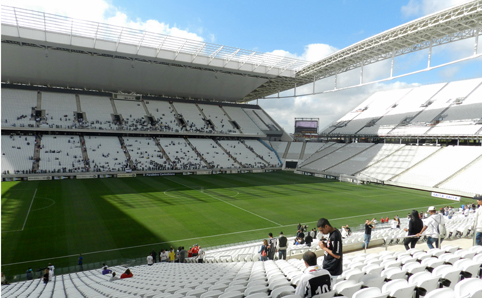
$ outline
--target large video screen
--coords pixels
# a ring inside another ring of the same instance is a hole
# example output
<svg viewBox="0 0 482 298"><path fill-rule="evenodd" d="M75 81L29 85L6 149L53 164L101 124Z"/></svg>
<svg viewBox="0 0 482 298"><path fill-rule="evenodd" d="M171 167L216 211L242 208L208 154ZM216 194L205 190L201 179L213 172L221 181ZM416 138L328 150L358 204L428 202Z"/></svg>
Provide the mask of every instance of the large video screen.
<svg viewBox="0 0 482 298"><path fill-rule="evenodd" d="M302 134L311 133L317 133L318 129L318 121L302 120L295 120L295 133L304 133Z"/></svg>

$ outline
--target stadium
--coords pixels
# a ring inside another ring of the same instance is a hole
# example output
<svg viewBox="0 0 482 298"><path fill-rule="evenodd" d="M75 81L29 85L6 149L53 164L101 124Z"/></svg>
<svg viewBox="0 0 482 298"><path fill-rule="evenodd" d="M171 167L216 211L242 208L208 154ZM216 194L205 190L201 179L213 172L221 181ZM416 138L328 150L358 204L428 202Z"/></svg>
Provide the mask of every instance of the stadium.
<svg viewBox="0 0 482 298"><path fill-rule="evenodd" d="M4 297L292 297L305 267L300 259L304 252L314 251L321 266L324 256L316 238L311 246L292 245L299 222L313 230L320 217L328 218L334 227L351 226L354 233L344 239L344 272L329 293L318 297L442 297L479 297L482 293L481 275L482 249L474 245L476 209L458 209L462 205L473 205L473 197L482 194L481 174L482 162L482 77L375 91L327 127L319 127L319 119L295 114L294 134L288 133L274 116L259 105L257 100L304 96L316 96L393 80L421 72L394 73L394 59L420 51L429 52L427 71L481 57L482 1L476 0L436 12L365 39L315 62L90 21L2 5L2 87L1 91L2 157L2 272L11 284L1 286ZM429 206L455 206L455 213L446 218L447 235L441 248L427 250L426 237L421 237L416 248L406 251L402 244L409 223L406 215L414 209L425 212ZM182 246L189 248L195 244L206 250L204 264L196 264L197 258L187 258L187 264L176 263L145 265L148 254ZM289 238L288 260L259 261L261 241L282 231ZM432 49L460 41L470 41L471 56L432 66ZM392 229L389 223L378 225L372 237L373 250L362 251L365 219L401 216L401 228ZM388 64L389 77L365 82L363 73L379 61ZM120 275L129 266L135 277L113 282L100 272L104 263ZM337 77L355 71L360 78L351 86L342 86ZM55 264L55 276L44 286L41 276L49 263ZM334 77L331 88L319 91L318 82ZM33 268L33 281L25 272ZM192 273L203 278L192 280Z"/></svg>

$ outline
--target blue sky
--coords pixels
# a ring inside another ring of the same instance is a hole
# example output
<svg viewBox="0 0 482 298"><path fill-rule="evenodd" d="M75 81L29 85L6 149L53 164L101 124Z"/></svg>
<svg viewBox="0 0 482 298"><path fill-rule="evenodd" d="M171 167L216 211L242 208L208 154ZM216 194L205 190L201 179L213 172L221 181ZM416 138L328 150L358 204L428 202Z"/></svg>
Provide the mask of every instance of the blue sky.
<svg viewBox="0 0 482 298"><path fill-rule="evenodd" d="M467 1L463 0L401 0L289 1L277 0L253 1L249 0L241 1L218 0L206 1L164 1L90 0L76 1L54 0L2 0L2 4L26 8L83 19L87 19L201 40L245 49L271 53L315 61L357 42L415 19ZM293 132L294 117L320 117L320 127L328 125L378 90L408 87L413 85L452 81L482 76L482 58L391 81L333 93L284 99L260 99L259 104L279 123L289 132ZM453 44L433 51L435 64L470 55L473 50L473 41L463 43ZM397 61L400 71L421 69L426 66L426 53L420 52L401 58ZM373 68L373 76L378 77L387 72L386 66L380 65ZM482 38L478 45L482 52Z"/></svg>

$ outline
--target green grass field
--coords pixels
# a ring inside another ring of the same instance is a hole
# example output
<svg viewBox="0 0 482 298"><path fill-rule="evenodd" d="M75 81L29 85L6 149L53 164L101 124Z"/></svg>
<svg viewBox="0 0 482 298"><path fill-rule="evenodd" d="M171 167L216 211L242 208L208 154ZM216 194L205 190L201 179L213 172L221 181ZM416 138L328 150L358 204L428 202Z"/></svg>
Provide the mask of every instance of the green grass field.
<svg viewBox="0 0 482 298"><path fill-rule="evenodd" d="M153 248L157 251L172 246L190 246L196 243L206 247L264 238L271 232L276 235L281 231L288 235L293 235L299 222L313 227L320 217L326 217L337 227L346 224L357 226L367 218L398 215L403 218L413 207L425 211L427 206L453 204L449 201L431 197L429 192L375 185L357 185L295 174L287 171L259 174L207 175L126 178L110 179L2 182L2 271L8 275L23 273L28 267L39 268L52 261L57 267L76 266L78 253L84 254L84 263L105 261L111 259L147 256Z"/></svg>

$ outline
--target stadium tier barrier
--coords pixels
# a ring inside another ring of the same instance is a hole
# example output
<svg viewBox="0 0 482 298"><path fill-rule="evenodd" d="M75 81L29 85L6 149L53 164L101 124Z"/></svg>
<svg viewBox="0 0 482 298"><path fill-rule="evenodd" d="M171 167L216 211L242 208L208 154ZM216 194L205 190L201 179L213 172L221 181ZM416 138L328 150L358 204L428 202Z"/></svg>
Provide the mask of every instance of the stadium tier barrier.
<svg viewBox="0 0 482 298"><path fill-rule="evenodd" d="M237 243L204 248L206 252L204 260L205 263L227 263L246 262L250 263L260 261L259 249L263 240L261 239L254 240ZM401 228L391 229L389 224L377 224L377 228L372 233L372 237L370 243L370 248L377 247L382 247L386 253L390 253L391 247L403 246L403 240L407 237L404 228L408 227L408 220L402 217L401 222ZM450 219L445 215L447 235L443 240L456 240L462 238L470 238L474 236L473 226L475 219L475 213L469 213L466 217L461 211L457 211ZM107 258L103 261L88 263L83 263L83 270L92 270L101 268L104 263L110 266L121 266L125 267L140 266L146 264L146 256L131 258L121 258L111 259ZM323 251L318 247L319 238L315 238L311 246L301 245L294 245L294 237L288 237L287 260L294 259L301 259L303 254L307 251L312 251L319 257L323 257ZM345 253L358 251L363 251L364 231L364 227L361 225L348 236L343 239L343 250ZM80 272L79 265L73 266L55 268L56 274L66 274ZM26 274L19 274L9 277L10 282L16 282L26 280L27 278ZM40 278L43 267L38 268L33 268L36 278ZM186 258L186 263L197 263L196 257ZM426 242L426 236L422 236L417 243L422 243ZM92 258L91 255L99 253L88 253L83 255L87 258ZM275 254L275 260L278 260L278 254ZM319 233L316 235L320 237L323 235ZM145 247L148 248L152 247L152 244ZM482 247L479 253L482 254ZM53 258L52 263L56 264Z"/></svg>

